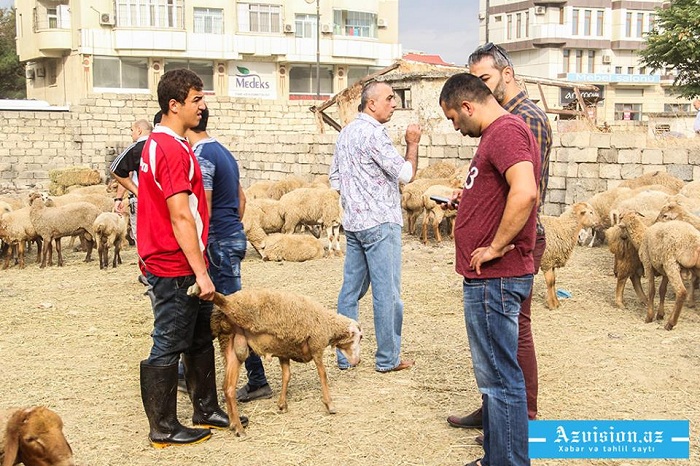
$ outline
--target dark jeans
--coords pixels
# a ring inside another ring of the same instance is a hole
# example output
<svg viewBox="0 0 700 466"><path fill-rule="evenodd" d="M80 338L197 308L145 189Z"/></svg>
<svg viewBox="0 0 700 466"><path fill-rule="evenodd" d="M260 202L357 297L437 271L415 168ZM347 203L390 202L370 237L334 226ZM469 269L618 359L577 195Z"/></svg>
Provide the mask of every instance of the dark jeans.
<svg viewBox="0 0 700 466"><path fill-rule="evenodd" d="M187 289L196 282L194 275L179 277L159 277L147 272L146 276L149 283L152 287L155 298L153 302L154 326L152 334L153 344L147 362L152 365L167 366L177 362L181 353L197 355L213 347L212 342L213 338L210 327L210 320L213 306L211 302L201 301L197 296L187 296Z"/></svg>
<svg viewBox="0 0 700 466"><path fill-rule="evenodd" d="M535 348L531 328L531 312L532 290L528 297L523 301L518 319L519 328L518 341L517 360L522 370L525 382L528 412L528 419L535 420L537 413L538 385L538 369ZM544 235L538 235L536 241L533 253L535 265L535 275L539 270L543 253L546 246L546 240Z"/></svg>
<svg viewBox="0 0 700 466"><path fill-rule="evenodd" d="M245 233L241 230L223 239L210 239L207 248L207 253L210 265L209 272L213 283L217 291L225 295L229 295L238 291L242 288L241 273L241 262L245 257L247 245ZM250 354L245 363L249 384L255 387L263 386L268 383L265 375L264 368L261 358L251 350Z"/></svg>

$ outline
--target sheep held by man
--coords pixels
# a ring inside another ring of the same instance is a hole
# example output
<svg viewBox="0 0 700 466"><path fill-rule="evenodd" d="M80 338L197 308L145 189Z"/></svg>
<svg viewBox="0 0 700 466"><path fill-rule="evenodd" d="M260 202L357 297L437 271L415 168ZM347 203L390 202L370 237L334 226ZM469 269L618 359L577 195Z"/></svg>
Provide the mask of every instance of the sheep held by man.
<svg viewBox="0 0 700 466"><path fill-rule="evenodd" d="M323 404L331 415L337 411L331 399L323 357L326 346L336 347L346 357L351 365L357 365L360 360L360 342L363 334L357 322L327 309L319 303L307 297L290 292L261 289L244 289L227 296L216 292L213 301L216 306L211 318L212 333L218 339L225 364L224 391L232 430L239 436L245 434L240 422L236 400L236 386L241 366L249 356L249 346L257 355L279 358L282 374L282 387L277 405L280 412L287 412L287 390L291 375L290 360L301 362L314 361L320 378ZM199 287L195 284L187 291L191 294L199 294Z"/></svg>
<svg viewBox="0 0 700 466"><path fill-rule="evenodd" d="M72 450L63 433L63 423L59 415L48 408L41 406L0 410L0 463L4 466L11 466L21 464L25 466L75 466Z"/></svg>

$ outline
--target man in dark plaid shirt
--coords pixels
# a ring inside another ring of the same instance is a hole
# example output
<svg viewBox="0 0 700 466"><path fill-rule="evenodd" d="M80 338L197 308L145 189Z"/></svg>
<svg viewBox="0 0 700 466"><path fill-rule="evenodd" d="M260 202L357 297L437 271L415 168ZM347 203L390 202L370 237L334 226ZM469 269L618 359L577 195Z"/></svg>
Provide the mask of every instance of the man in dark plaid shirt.
<svg viewBox="0 0 700 466"><path fill-rule="evenodd" d="M503 108L523 118L533 133L540 147L541 163L541 180L539 186L539 195L537 233L536 243L533 253L535 261L535 274L539 270L541 259L546 245L544 229L539 219L547 188L549 172L549 160L552 142L552 133L549 121L544 111L528 98L524 90L520 88L515 79L513 64L504 49L492 43L488 43L474 50L468 60L469 72L478 77L487 85ZM530 419L536 419L538 384L537 362L531 330L531 295L522 304L519 320L518 361L524 375L527 395L528 415ZM473 428L482 428L482 407L465 416L452 415L448 417L448 423L454 427ZM476 441L480 443L483 437L479 436Z"/></svg>

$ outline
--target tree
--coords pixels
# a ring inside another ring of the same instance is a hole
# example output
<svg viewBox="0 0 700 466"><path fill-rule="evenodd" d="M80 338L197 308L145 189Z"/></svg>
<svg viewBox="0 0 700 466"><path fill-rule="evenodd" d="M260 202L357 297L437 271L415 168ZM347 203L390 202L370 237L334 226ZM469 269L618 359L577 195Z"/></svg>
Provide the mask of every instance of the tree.
<svg viewBox="0 0 700 466"><path fill-rule="evenodd" d="M15 9L4 9L0 8L0 98L4 98L17 99L26 98L26 84L24 72L24 66L19 61L16 51L16 45L15 40L16 34Z"/></svg>
<svg viewBox="0 0 700 466"><path fill-rule="evenodd" d="M675 69L677 73L674 83L675 91L681 96L691 98L700 95L700 2L696 0L673 0L662 8L656 9L657 17L655 26L646 37L647 43L645 49L640 52L642 64L656 70L667 68Z"/></svg>

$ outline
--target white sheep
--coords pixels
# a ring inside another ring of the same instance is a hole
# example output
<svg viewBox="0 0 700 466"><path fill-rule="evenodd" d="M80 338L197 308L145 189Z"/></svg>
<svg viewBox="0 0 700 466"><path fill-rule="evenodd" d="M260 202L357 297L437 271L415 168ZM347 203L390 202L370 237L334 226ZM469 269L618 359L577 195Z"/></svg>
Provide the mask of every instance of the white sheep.
<svg viewBox="0 0 700 466"><path fill-rule="evenodd" d="M664 187L660 185L649 190L648 187L638 188L629 192L628 195L619 197L611 206L610 215L610 222L612 226L618 222L620 214L627 211L635 211L640 213L644 216L652 219L656 217L663 206L668 202L670 195L667 191L663 191Z"/></svg>
<svg viewBox="0 0 700 466"><path fill-rule="evenodd" d="M215 293L214 299L215 309L211 318L211 327L213 335L218 338L225 365L224 391L232 430L238 435L246 435L240 422L236 399L236 387L241 366L249 354L249 345L258 355L279 358L282 371L282 387L277 405L280 412L287 412L287 390L291 375L289 361L293 360L299 362L315 361L320 380L323 401L329 414L334 414L336 410L331 399L323 358L324 349L328 346L335 347L343 353L351 365L357 365L360 361L360 342L363 334L357 322L327 309L322 305L310 298L287 291L277 291L262 289L244 289L228 296ZM187 293L198 294L199 288L195 284Z"/></svg>
<svg viewBox="0 0 700 466"><path fill-rule="evenodd" d="M126 240L127 230L127 224L124 218L120 214L109 212L104 212L99 214L93 223L93 227L100 265L100 269L108 268L108 259L110 246L114 246L114 251L112 265L113 268L122 263L120 255L120 251L122 246Z"/></svg>
<svg viewBox="0 0 700 466"><path fill-rule="evenodd" d="M304 224L308 226L319 225L326 230L329 254L342 255L340 244L340 227L342 220L343 212L338 191L328 188L299 188L286 194L280 198L280 208L284 218L284 225L281 232L288 233L293 233L297 226Z"/></svg>
<svg viewBox="0 0 700 466"><path fill-rule="evenodd" d="M250 185L245 191L246 199L249 200L263 198L268 198L268 191L273 184L273 182L268 180L260 180L262 181L257 181Z"/></svg>
<svg viewBox="0 0 700 466"><path fill-rule="evenodd" d="M416 179L439 178L451 178L457 170L457 168L453 162L447 161L439 161L416 171Z"/></svg>
<svg viewBox="0 0 700 466"><path fill-rule="evenodd" d="M59 415L47 408L42 406L0 410L0 463L4 466L11 466L21 464L25 466L75 466L72 450L63 433L63 423Z"/></svg>
<svg viewBox="0 0 700 466"><path fill-rule="evenodd" d="M564 266L568 260L576 244L579 232L583 228L597 226L599 219L592 206L585 202L579 202L570 207L558 217L542 216L541 220L545 229L546 239L546 247L543 254L540 267L544 275L547 287L547 297L546 304L549 309L557 308L560 304L556 294L556 281L555 270Z"/></svg>
<svg viewBox="0 0 700 466"><path fill-rule="evenodd" d="M655 290L654 275L661 275L665 276L675 292L676 297L674 309L665 326L665 330L672 330L677 323L682 306L687 296L687 291L681 275L682 269L690 271L693 277L697 277L700 272L700 232L694 227L686 222L675 220L666 222L656 223L645 230L639 249L639 254L648 282L648 297L646 323L652 322L654 317L653 305ZM660 299L659 307L656 313L656 318L662 320L664 316L663 300ZM662 282L659 289L660 298L665 294L666 288Z"/></svg>
<svg viewBox="0 0 700 466"><path fill-rule="evenodd" d="M27 242L36 241L38 250L37 257L37 263L40 263L41 251L41 238L37 233L31 221L30 214L30 207L25 207L20 209L0 215L0 237L6 244L17 248L17 257L20 269L25 268L25 245ZM8 251L3 268L8 269L11 255Z"/></svg>
<svg viewBox="0 0 700 466"><path fill-rule="evenodd" d="M87 242L87 252L85 262L91 261L91 254L94 241L93 223L100 213L99 209L92 204L85 202L76 202L60 207L52 207L48 205L39 197L33 197L30 208L30 219L37 233L43 239L42 261L40 267L45 267L47 262L47 255L49 255L49 265L51 265L50 254L52 241L55 241L59 266L63 266L63 260L61 252L61 238L67 236L82 235Z"/></svg>
<svg viewBox="0 0 700 466"><path fill-rule="evenodd" d="M418 217L424 210L423 194L430 186L439 185L454 187L456 189L460 187L461 183L458 178L429 178L417 179L403 186L401 193L401 207L407 212L407 233L414 234L416 230L416 222Z"/></svg>
<svg viewBox="0 0 700 466"><path fill-rule="evenodd" d="M443 219L447 218L450 222L450 236L453 236L454 224L454 220L457 210L455 209L443 209L441 205L432 200L430 196L438 196L450 199L454 191L454 188L441 185L434 185L427 188L423 195L424 212L423 219L421 237L424 244L427 244L427 234L428 224L432 225L434 237L439 244L442 240L439 229L439 226Z"/></svg>
<svg viewBox="0 0 700 466"><path fill-rule="evenodd" d="M261 246L260 252L263 260L276 261L302 262L311 260L323 258L325 254L325 249L321 241L309 235L298 235L290 234L276 233L267 236Z"/></svg>
<svg viewBox="0 0 700 466"><path fill-rule="evenodd" d="M281 232L284 224L284 218L279 200L265 198L258 198L247 201L242 222L244 226L244 232L248 240L255 249L261 254L262 244L269 233Z"/></svg>
<svg viewBox="0 0 700 466"><path fill-rule="evenodd" d="M289 176L283 179L273 182L267 192L267 197L273 199L279 200L284 195L296 189L304 187L307 183L302 179L296 176Z"/></svg>
<svg viewBox="0 0 700 466"><path fill-rule="evenodd" d="M623 181L618 185L621 187L625 187L633 189L650 185L661 185L672 189L674 194L679 192L684 185L684 182L678 178L665 172L658 171L654 171L642 175L633 179Z"/></svg>

